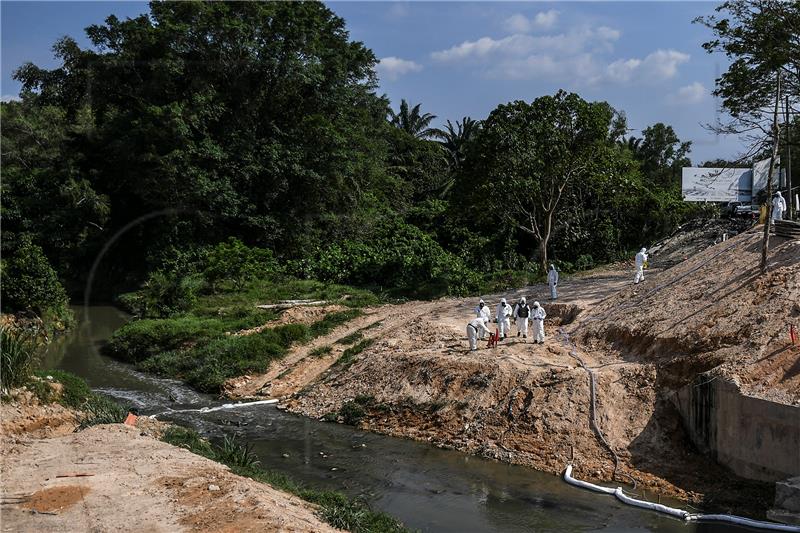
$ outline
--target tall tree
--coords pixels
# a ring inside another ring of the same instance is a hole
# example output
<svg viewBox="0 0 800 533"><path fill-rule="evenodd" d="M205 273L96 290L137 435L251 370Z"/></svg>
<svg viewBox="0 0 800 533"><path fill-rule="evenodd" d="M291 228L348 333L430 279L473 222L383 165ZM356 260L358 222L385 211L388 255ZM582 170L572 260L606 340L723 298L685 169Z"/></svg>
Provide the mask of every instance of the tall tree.
<svg viewBox="0 0 800 533"><path fill-rule="evenodd" d="M641 138L632 137L627 140L627 144L636 159L640 161L644 175L649 184L665 189L672 189L680 186L680 169L691 164L688 155L691 149L691 141L681 142L671 125L657 123L644 129Z"/></svg>
<svg viewBox="0 0 800 533"><path fill-rule="evenodd" d="M783 103L796 111L800 98L800 3L775 0L730 0L715 8L719 14L695 19L713 31L715 38L702 45L709 53L722 52L733 60L728 70L717 79L715 95L722 98L723 107L732 117L713 126L716 132L739 135L749 143L744 159L766 152L770 153L769 172L767 180L767 219L764 230L761 269L765 273L768 266L769 230L771 214L772 175L780 145L781 129L779 125L780 108Z"/></svg>
<svg viewBox="0 0 800 533"><path fill-rule="evenodd" d="M433 136L438 139L449 155L449 162L452 170L457 171L460 169L464 159L466 146L475 138L480 129L482 122L465 116L461 121L456 121L455 126L448 119L444 129L439 129L434 131Z"/></svg>
<svg viewBox="0 0 800 533"><path fill-rule="evenodd" d="M160 218L139 229L128 251L144 239L149 250L196 242L215 242L232 234L251 244L277 246L285 253L357 230L366 211L383 201L391 202L397 189L385 168L388 101L375 95L375 55L360 42L351 42L343 20L320 2L192 2L152 2L149 14L122 21L113 16L86 30L94 47L82 50L73 39L62 39L55 47L61 65L51 71L27 64L15 73L28 93L35 94L41 105L56 105L71 116L88 107L93 133L76 139L85 158L81 163L96 190L111 198L110 232L150 212L173 208L182 214L166 223ZM118 253L127 251L121 242Z"/></svg>
<svg viewBox="0 0 800 533"><path fill-rule="evenodd" d="M475 190L486 199L496 225L507 225L529 235L537 242L539 262L543 271L547 269L549 240L558 221L558 212L566 190L573 182L608 170L609 133L614 115L613 109L605 102L589 103L575 94L560 91L553 96L543 96L530 103L518 101L498 106L486 120L467 165L470 175L464 186Z"/></svg>
<svg viewBox="0 0 800 533"><path fill-rule="evenodd" d="M417 138L428 138L434 135L438 131L430 126L431 123L437 116L429 113L422 113L420 109L421 104L418 104L411 108L406 100L402 99L399 111L395 113L391 108L388 111L388 117L391 124L396 127Z"/></svg>

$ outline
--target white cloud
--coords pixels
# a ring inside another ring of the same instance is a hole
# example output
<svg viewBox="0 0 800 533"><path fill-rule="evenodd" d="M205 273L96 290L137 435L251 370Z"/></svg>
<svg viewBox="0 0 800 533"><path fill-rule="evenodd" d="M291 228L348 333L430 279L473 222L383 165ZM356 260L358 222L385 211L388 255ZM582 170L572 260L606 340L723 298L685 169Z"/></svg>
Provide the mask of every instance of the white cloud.
<svg viewBox="0 0 800 533"><path fill-rule="evenodd" d="M13 101L20 101L21 99L18 95L6 94L8 95L4 95L0 96L0 101L4 103L7 103Z"/></svg>
<svg viewBox="0 0 800 533"><path fill-rule="evenodd" d="M675 50L658 50L651 53L642 59L635 58L615 61L608 65L605 76L611 81L626 83L633 81L642 81L646 82L661 81L673 78L677 73L679 65L688 61L690 57L689 55Z"/></svg>
<svg viewBox="0 0 800 533"><path fill-rule="evenodd" d="M694 82L689 85L679 88L676 93L669 95L667 98L668 103L675 105L695 104L704 100L708 94L708 91L702 83L698 82Z"/></svg>
<svg viewBox="0 0 800 533"><path fill-rule="evenodd" d="M393 56L380 59L376 69L382 76L390 80L395 80L399 77L406 74L422 70L422 66L413 61L399 58Z"/></svg>
<svg viewBox="0 0 800 533"><path fill-rule="evenodd" d="M525 16L521 14L514 14L505 21L507 29L513 33L528 33L535 30L544 30L553 28L558 20L559 12L551 9L547 11L537 13L533 18L529 19Z"/></svg>
<svg viewBox="0 0 800 533"><path fill-rule="evenodd" d="M605 50L610 48L620 35L619 31L606 27L600 27L595 29L587 28L572 31L567 33L539 36L526 35L518 33L499 39L484 37L474 41L465 41L448 49L434 52L430 55L434 60L444 62L457 62L472 59L485 59L491 56L509 57L522 56L547 52L556 53L560 55L579 54L586 50Z"/></svg>

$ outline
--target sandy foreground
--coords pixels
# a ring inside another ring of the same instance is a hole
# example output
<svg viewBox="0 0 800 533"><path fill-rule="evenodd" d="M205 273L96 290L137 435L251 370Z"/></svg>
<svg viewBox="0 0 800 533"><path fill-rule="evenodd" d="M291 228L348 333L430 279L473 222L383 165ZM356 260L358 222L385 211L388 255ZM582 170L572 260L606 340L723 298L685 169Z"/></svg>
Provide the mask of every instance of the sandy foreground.
<svg viewBox="0 0 800 533"><path fill-rule="evenodd" d="M32 532L136 531L143 532L208 531L223 532L306 532L337 531L321 521L310 504L258 482L235 475L224 466L153 438L151 427L133 427L120 424L96 426L74 434L68 411L58 406L26 406L2 404L3 429L0 471L2 475L2 505L0 509L1 531Z"/></svg>

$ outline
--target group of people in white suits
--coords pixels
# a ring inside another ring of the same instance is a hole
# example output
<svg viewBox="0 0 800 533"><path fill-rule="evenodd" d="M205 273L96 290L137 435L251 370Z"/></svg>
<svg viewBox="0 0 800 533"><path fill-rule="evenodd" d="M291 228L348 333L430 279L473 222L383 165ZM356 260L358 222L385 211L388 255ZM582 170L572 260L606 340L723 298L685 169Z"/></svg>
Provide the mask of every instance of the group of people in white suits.
<svg viewBox="0 0 800 533"><path fill-rule="evenodd" d="M527 304L526 298L522 297L513 307L507 302L506 298L502 298L496 307L494 315L494 320L497 324L499 340L507 338L511 331L511 322L513 318L517 329L517 336L527 339L529 326L529 322L532 322L533 343L544 343L545 336L544 329L544 320L546 316L546 312L539 302L534 302L532 306ZM476 317L465 327L471 350L477 350L477 341L484 338L491 333L488 327L492 320L491 308L481 299L475 310Z"/></svg>

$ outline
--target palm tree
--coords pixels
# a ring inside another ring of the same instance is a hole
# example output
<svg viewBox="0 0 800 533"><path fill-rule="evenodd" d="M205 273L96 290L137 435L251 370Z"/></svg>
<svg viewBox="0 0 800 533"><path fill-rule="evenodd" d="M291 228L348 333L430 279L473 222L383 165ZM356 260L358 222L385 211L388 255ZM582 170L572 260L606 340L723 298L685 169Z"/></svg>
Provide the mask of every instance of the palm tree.
<svg viewBox="0 0 800 533"><path fill-rule="evenodd" d="M440 143L449 155L449 160L452 171L456 171L460 168L465 156L465 150L466 146L475 136L481 128L482 122L474 120L469 117L465 117L460 122L458 120L454 126L448 119L444 130L438 129L434 131L432 135L440 140Z"/></svg>
<svg viewBox="0 0 800 533"><path fill-rule="evenodd" d="M388 118L391 124L399 128L413 136L420 139L427 138L434 135L438 130L429 127L430 123L437 117L429 113L420 114L420 103L409 110L409 104L402 98L399 112L395 113L391 108L388 111Z"/></svg>

